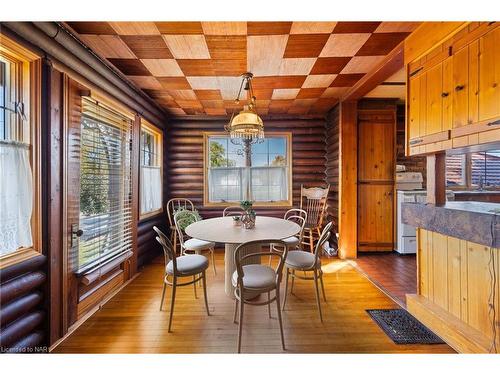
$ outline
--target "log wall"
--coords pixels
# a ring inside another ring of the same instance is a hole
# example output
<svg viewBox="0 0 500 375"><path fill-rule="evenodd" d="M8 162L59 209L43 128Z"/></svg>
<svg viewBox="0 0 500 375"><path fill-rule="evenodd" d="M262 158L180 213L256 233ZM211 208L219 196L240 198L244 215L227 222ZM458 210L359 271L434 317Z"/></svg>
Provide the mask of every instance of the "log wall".
<svg viewBox="0 0 500 375"><path fill-rule="evenodd" d="M44 303L45 289L47 278L46 269L46 256L40 255L0 270L0 352L44 352L48 350L45 345L47 332Z"/></svg>
<svg viewBox="0 0 500 375"><path fill-rule="evenodd" d="M339 106L335 106L328 114L326 118L326 166L325 170L326 174L326 180L330 185L330 192L328 198L328 207L327 211L328 219L334 221L334 224L337 228L338 220L339 194L339 114Z"/></svg>
<svg viewBox="0 0 500 375"><path fill-rule="evenodd" d="M166 136L167 140L166 169L165 177L169 198L177 197L191 199L203 218L217 217L222 214L222 207L203 207L203 132L222 132L225 122L222 120L172 120L169 124ZM316 186L325 186L326 138L326 125L324 120L265 120L265 130L271 132L292 132L292 140L293 206L299 206L301 183L307 187ZM282 217L288 207L259 208L255 209L258 214L278 217Z"/></svg>

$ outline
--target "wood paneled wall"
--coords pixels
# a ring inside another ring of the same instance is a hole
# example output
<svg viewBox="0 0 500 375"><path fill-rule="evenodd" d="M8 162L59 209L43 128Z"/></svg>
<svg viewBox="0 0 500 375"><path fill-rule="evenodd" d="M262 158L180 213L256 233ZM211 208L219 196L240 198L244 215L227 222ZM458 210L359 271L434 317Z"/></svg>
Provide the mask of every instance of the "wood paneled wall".
<svg viewBox="0 0 500 375"><path fill-rule="evenodd" d="M337 105L329 112L326 118L326 166L325 170L326 174L326 180L330 185L330 190L328 198L328 203L327 214L329 220L334 220L335 226L338 226L339 191L339 115L340 117L339 105Z"/></svg>
<svg viewBox="0 0 500 375"><path fill-rule="evenodd" d="M47 351L42 347L46 341L46 314L44 310L45 295L44 290L47 278L46 269L46 257L41 255L3 269L0 272L0 352L37 352L34 350Z"/></svg>
<svg viewBox="0 0 500 375"><path fill-rule="evenodd" d="M222 207L203 207L203 132L222 131L226 120L173 120L169 123L167 135L167 152L165 156L167 160L165 175L169 198L176 197L187 198L193 201L203 218L217 217L222 214ZM298 206L300 198L300 188L302 183L305 187L318 186L325 186L326 136L325 120L265 120L265 130L275 132L292 132L292 138L293 205ZM256 208L258 214L281 217L287 208L283 207Z"/></svg>
<svg viewBox="0 0 500 375"><path fill-rule="evenodd" d="M443 338L456 350L467 353L490 352L495 353L492 344L496 338L497 354L500 346L500 337L497 332L500 321L498 313L500 306L500 287L497 278L500 273L500 266L498 254L499 249L493 248L419 228L417 233L418 239L418 276L417 295L407 295L408 306L411 313ZM497 311L493 322L493 307Z"/></svg>

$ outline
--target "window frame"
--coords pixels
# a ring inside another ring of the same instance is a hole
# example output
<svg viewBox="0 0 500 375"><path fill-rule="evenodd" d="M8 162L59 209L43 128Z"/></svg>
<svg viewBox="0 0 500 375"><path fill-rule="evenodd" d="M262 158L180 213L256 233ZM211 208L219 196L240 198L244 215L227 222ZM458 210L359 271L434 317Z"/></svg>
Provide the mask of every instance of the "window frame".
<svg viewBox="0 0 500 375"><path fill-rule="evenodd" d="M164 179L163 172L164 174L163 165L163 131L159 128L142 118L140 119L139 140L139 202L138 207L139 213L139 220L141 220L163 213L163 203L160 208L155 210L142 213L141 211L140 202L142 182L141 177L141 173L140 169L143 167L142 162L142 134L143 130L147 133L154 136L155 143L157 146L157 151L156 156L158 164L160 168L161 184L160 195L161 193L160 201L163 202L163 177Z"/></svg>
<svg viewBox="0 0 500 375"><path fill-rule="evenodd" d="M23 103L26 121L16 120L16 124L9 126L16 128L18 133L17 140L30 145L30 162L33 179L33 210L31 220L31 226L33 245L29 247L20 248L0 257L0 269L2 269L42 254L42 238L41 233L42 229L41 218L42 211L41 202L42 185L41 180L41 67L41 56L26 48L0 32L0 53L4 59L15 65L15 76L10 79L15 81L16 87L9 88L11 99L14 94L16 102Z"/></svg>
<svg viewBox="0 0 500 375"><path fill-rule="evenodd" d="M265 138L277 137L286 138L287 145L286 148L286 165L288 169L288 199L286 200L273 202L254 202L253 207L292 207L293 203L293 187L292 183L293 179L292 152L292 132L265 132ZM209 150L208 143L210 137L229 137L226 132L203 132L203 206L208 207L225 207L234 204L239 204L239 201L215 202L210 202L209 198L208 173L209 169L208 160L209 162Z"/></svg>
<svg viewBox="0 0 500 375"><path fill-rule="evenodd" d="M456 185L447 185L446 188L453 191L459 191L476 190L479 186L472 183L472 154L477 153L488 153L488 149L484 151L470 152L458 155L464 159L463 161L462 184ZM484 191L496 191L500 190L500 186L484 185L482 189ZM449 156L457 156L456 154Z"/></svg>

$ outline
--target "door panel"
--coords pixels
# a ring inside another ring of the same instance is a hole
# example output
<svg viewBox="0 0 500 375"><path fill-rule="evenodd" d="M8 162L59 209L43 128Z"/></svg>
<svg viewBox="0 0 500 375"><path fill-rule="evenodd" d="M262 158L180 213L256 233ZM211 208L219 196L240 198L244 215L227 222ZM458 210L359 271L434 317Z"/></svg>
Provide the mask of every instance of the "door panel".
<svg viewBox="0 0 500 375"><path fill-rule="evenodd" d="M468 121L468 97L469 83L468 79L469 59L468 48L466 47L458 51L453 56L453 89L452 93L453 97L453 128L455 128L467 125Z"/></svg>
<svg viewBox="0 0 500 375"><path fill-rule="evenodd" d="M453 88L453 57L449 57L441 64L443 65L442 90L442 131L449 130L452 128L453 118L452 94Z"/></svg>
<svg viewBox="0 0 500 375"><path fill-rule="evenodd" d="M410 100L409 109L409 126L408 124L409 138L410 140L416 138L420 136L420 87L421 75L413 77L409 79L409 102Z"/></svg>
<svg viewBox="0 0 500 375"><path fill-rule="evenodd" d="M442 89L443 71L441 63L427 71L427 92L426 97L427 101L426 110L427 108L426 125L426 129L425 134L427 135L441 132L442 128L442 95L443 91Z"/></svg>
<svg viewBox="0 0 500 375"><path fill-rule="evenodd" d="M479 121L487 120L500 115L500 53L500 28L497 28L487 34L479 40Z"/></svg>
<svg viewBox="0 0 500 375"><path fill-rule="evenodd" d="M371 111L368 115L361 110L358 126L358 245L359 251L391 251L394 247L394 197L395 151L395 112L387 110Z"/></svg>

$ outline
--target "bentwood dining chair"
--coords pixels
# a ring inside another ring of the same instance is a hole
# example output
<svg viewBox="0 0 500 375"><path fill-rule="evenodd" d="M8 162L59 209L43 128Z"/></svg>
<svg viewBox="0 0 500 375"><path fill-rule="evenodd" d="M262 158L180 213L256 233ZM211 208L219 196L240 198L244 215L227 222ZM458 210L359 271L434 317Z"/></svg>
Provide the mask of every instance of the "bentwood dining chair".
<svg viewBox="0 0 500 375"><path fill-rule="evenodd" d="M160 243L163 249L165 262L165 271L164 275L162 296L160 306L160 311L162 311L165 295L167 285L172 287L171 303L168 328L168 332L171 332L172 321L177 287L190 285L193 284L195 298L197 298L196 287L196 283L201 280L202 281L205 304L207 315L210 315L209 311L206 286L206 270L209 264L207 257L200 255L193 255L177 256L172 244L166 235L155 226L153 228L157 234L156 240ZM188 277L193 279L179 284L179 278L185 278Z"/></svg>
<svg viewBox="0 0 500 375"><path fill-rule="evenodd" d="M307 212L307 219L303 233L302 243L304 246L308 246L311 253L314 251L314 241L320 237L323 220L326 208L327 199L330 187L330 184L325 188L316 187L306 188L301 184L301 189L300 208Z"/></svg>
<svg viewBox="0 0 500 375"><path fill-rule="evenodd" d="M239 216L244 214L246 212L239 206L229 206L223 209L223 217L230 216Z"/></svg>
<svg viewBox="0 0 500 375"><path fill-rule="evenodd" d="M196 215L190 212L186 213L182 212L179 212L174 215L174 221L178 236L181 248L181 255L192 254L200 254L204 251L208 251L210 252L214 275L216 275L216 269L214 253L215 243L194 238L190 238L186 240L187 236L185 233L185 228L191 223L196 221Z"/></svg>
<svg viewBox="0 0 500 375"><path fill-rule="evenodd" d="M174 251L177 251L177 247L180 246L180 242L178 242L178 233L175 226L174 219L174 214L176 210L182 209L194 211L194 204L189 199L183 198L172 198L167 203L167 214L169 222L170 230L170 239L173 244Z"/></svg>
<svg viewBox="0 0 500 375"><path fill-rule="evenodd" d="M287 211L284 216L285 220L291 221L297 224L302 228L298 236L299 237L293 236L283 239L283 240L288 246L289 250L297 248L302 242L303 238L303 233L305 225L307 221L307 212L302 209L293 208ZM283 251L276 248L276 246L272 246L272 250Z"/></svg>
<svg viewBox="0 0 500 375"><path fill-rule="evenodd" d="M326 297L323 280L323 273L321 267L321 259L320 257L324 243L328 240L331 234L332 222L329 222L323 230L318 241L317 241L314 253L311 253L307 251L299 250L289 251L285 260L286 275L285 288L285 292L283 304L283 311L285 307L287 297L289 277L292 277L292 283L290 292L293 293L294 280L297 278L304 280L314 280L317 306L321 323L323 319L319 294L318 278L320 282L324 301L326 302ZM300 271L304 273L304 277L295 272ZM312 272L312 277L306 274Z"/></svg>
<svg viewBox="0 0 500 375"><path fill-rule="evenodd" d="M234 292L235 298L234 323L239 309L239 323L237 351L241 353L241 345L244 305L268 305L268 313L271 318L270 305L275 301L277 306L277 312L280 330L282 347L285 351L285 345L281 314L280 297L280 286L284 261L287 255L288 249L286 245L283 241L271 240L249 241L238 246L234 254L234 262L236 266L236 270L232 276L232 284L235 288ZM251 258L259 258L263 256L275 257L279 259L276 268L262 264L247 264L247 260ZM284 248L283 253L265 252L261 252L247 253L253 249L271 246L273 243ZM263 301L253 299L255 294L266 293L267 299ZM270 296L274 290L274 296Z"/></svg>

